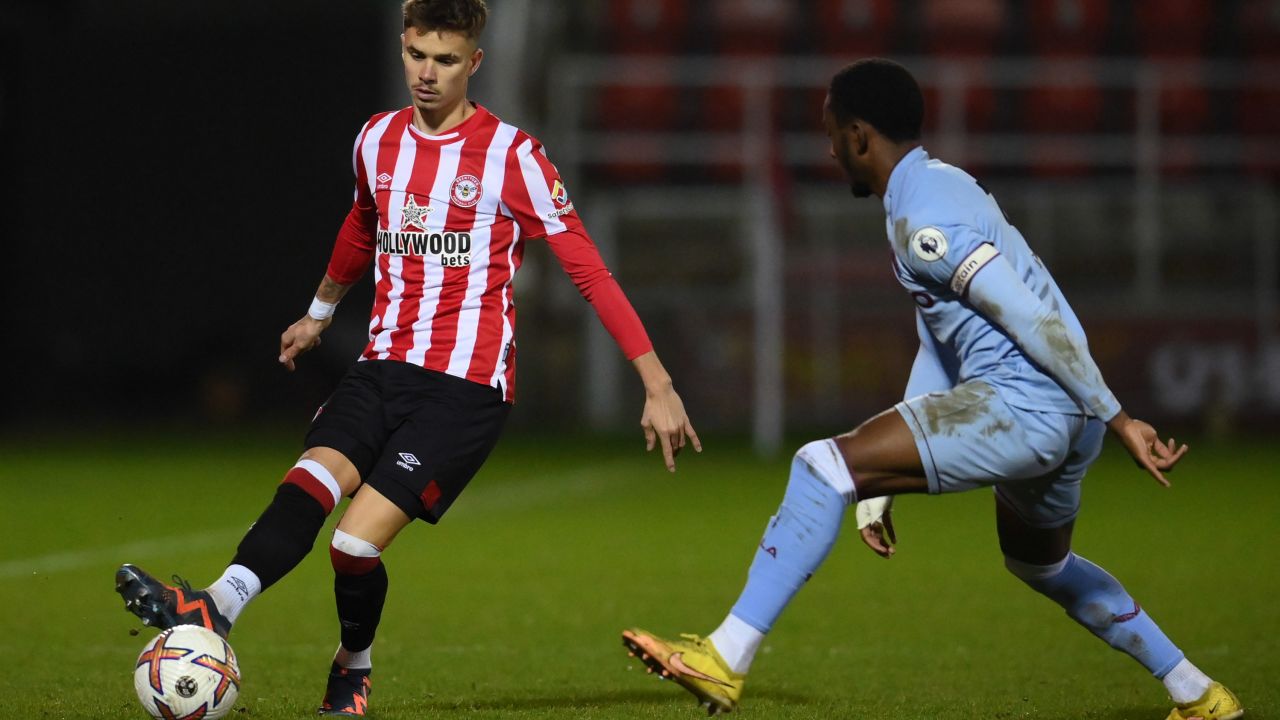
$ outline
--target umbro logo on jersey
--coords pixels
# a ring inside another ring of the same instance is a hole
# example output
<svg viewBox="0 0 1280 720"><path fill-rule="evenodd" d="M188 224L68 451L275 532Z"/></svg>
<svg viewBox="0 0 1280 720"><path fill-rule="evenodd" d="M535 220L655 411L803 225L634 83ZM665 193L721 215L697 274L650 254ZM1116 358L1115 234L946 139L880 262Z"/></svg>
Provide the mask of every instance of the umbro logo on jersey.
<svg viewBox="0 0 1280 720"><path fill-rule="evenodd" d="M389 173L384 172L379 174L376 178L378 182L376 189L379 190L389 189L392 177Z"/></svg>
<svg viewBox="0 0 1280 720"><path fill-rule="evenodd" d="M421 464L416 457L416 456L411 453L399 453L400 460L396 462L397 465L411 472L412 472L415 466L420 466Z"/></svg>

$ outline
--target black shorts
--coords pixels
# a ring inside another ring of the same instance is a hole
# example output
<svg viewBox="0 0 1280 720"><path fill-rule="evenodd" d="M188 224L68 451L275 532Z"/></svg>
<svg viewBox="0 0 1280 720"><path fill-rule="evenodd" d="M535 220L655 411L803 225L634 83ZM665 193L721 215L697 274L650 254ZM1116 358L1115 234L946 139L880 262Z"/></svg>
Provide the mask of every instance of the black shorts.
<svg viewBox="0 0 1280 720"><path fill-rule="evenodd" d="M317 413L305 438L305 448L329 447L345 455L353 464L363 480L411 516L436 524L478 470L496 443L510 408L499 389L399 361L376 360L356 362Z"/></svg>

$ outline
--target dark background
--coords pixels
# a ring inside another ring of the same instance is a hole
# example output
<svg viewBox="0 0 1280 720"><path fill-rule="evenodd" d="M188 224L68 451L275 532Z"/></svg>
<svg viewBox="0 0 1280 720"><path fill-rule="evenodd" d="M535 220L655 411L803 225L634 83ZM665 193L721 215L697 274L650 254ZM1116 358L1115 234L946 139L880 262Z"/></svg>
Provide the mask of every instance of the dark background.
<svg viewBox="0 0 1280 720"><path fill-rule="evenodd" d="M1016 84L994 72L962 97L967 136L947 145L934 109L926 118L926 146L983 176L1050 267L1089 329L1092 351L1119 397L1140 414L1213 432L1273 428L1280 420L1280 356L1275 277L1257 271L1259 256L1277 262L1277 87L1280 3L1254 1L1153 3L1146 0L962 1L816 0L800 3L735 0L492 0L485 66L472 82L472 97L546 141L593 235L604 238L603 201L625 207L630 189L661 190L676 204L685 192L739 192L754 158L738 156L741 109L732 88L704 87L675 72L670 87L618 80L581 89L582 119L573 143L555 117L567 72L613 61L811 62L817 79L855 56L887 53L914 68L933 106L951 63L1033 70L1055 61L1082 62L1098 95ZM367 280L354 287L322 344L290 375L275 362L280 332L305 312L351 198L351 142L369 115L404 103L396 44L396 0L306 3L6 0L0 7L0 173L5 182L0 261L0 430L115 426L277 424L298 431L364 345L371 286ZM783 387L787 430L842 430L899 398L915 348L909 304L890 276L875 204L849 202L816 125L819 85L778 89L772 106L799 159L779 169L781 205L795 211L778 240L785 266ZM750 259L738 222L658 215L619 220L604 255L635 305L700 427L739 433L751 428L753 350ZM583 427L593 405L582 338L595 321L544 249L533 243L518 282L521 355L514 426ZM1160 296L1136 303L1135 270L1147 261L1131 242L1141 185L1132 76L1161 66L1168 76L1198 77L1204 67L1263 81L1258 87L1212 81L1161 98L1157 216L1163 245ZM588 422L633 433L641 399L638 383L617 357L618 402ZM692 145L728 142L727 165L671 158L663 132ZM1045 50L1040 32L1083 43L1073 50ZM1119 162L1094 163L1079 149L1112 146ZM1101 25L1077 27L1072 12L1102 9ZM832 323L814 296L824 290L840 318Z"/></svg>
<svg viewBox="0 0 1280 720"><path fill-rule="evenodd" d="M382 59L369 51L383 30L372 3L269 3L238 1L208 4L135 2L8 2L0 15L3 81L0 151L9 202L2 216L5 368L0 422L11 425L241 416L247 413L296 414L298 402L314 403L358 350L347 347L315 353L290 380L274 361L280 331L302 314L324 270L333 237L350 203L350 148L363 121L380 107ZM370 289L365 282L351 292L349 306L367 306ZM347 312L342 319L362 323L361 313Z"/></svg>

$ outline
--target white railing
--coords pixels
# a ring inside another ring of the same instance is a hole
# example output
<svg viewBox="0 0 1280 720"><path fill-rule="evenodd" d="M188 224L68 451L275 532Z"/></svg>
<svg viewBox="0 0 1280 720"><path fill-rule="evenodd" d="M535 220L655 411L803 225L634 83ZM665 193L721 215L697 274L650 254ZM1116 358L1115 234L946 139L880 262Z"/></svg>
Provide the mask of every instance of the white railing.
<svg viewBox="0 0 1280 720"><path fill-rule="evenodd" d="M778 449L784 428L783 371L783 306L785 265L781 252L781 211L771 175L770 144L779 144L773 156L792 169L830 165L816 107L812 131L779 130L772 125L770 100L778 90L825 88L832 72L845 64L841 58L777 58L750 61L707 58L664 59L578 56L559 59L551 73L550 128L558 166L582 196L592 192L579 181L588 165L631 160L640 147L661 147L662 161L674 165L742 164L742 181L731 194L714 188L689 204L690 191L647 187L642 193L611 189L612 201L599 191L586 201L592 230L609 257L617 225L631 218L705 213L740 223L743 249L752 262L742 287L753 313L752 430L757 448L766 453ZM1008 171L1056 160L1132 172L1129 183L1112 179L1104 183L1132 199L1127 230L1132 271L1128 312L1155 314L1169 299L1161 262L1166 249L1160 208L1168 187L1163 171L1165 153L1185 159L1191 150L1199 165L1213 169L1216 180L1188 180L1220 194L1223 175L1250 165L1280 166L1280 133L1262 137L1219 135L1171 136L1160 133L1161 89L1193 82L1216 91L1253 87L1280 91L1280 64L1245 66L1231 63L1150 63L1135 61L1042 61L1026 59L976 62L906 59L924 89L936 91L938 126L924 141L936 155L963 167L971 156ZM965 126L965 96L972 88L1017 89L1087 84L1133 94L1135 123L1130 133L1061 135L976 133ZM614 132L588 127L584 109L600 87L616 86L687 88L737 86L744 96L741 130L717 133L694 129L663 132ZM1278 202L1274 187L1241 175L1234 183L1233 201L1252 216L1251 238L1241 238L1234 251L1252 253L1254 272L1247 299L1256 320L1260 344L1274 341L1278 310L1277 286ZM616 415L618 377L599 331L588 332L588 405L600 423ZM1088 195L1096 182L1028 181L1013 189L1027 204L1051 210L1061 199ZM841 213L846 197L804 207L808 214ZM831 343L832 318L813 320L813 335L820 342ZM834 294L817 288L812 297L817 306L832 309ZM829 359L816 376L833 376L829 353L815 352ZM826 189L800 188L805 196L824 197ZM812 400L830 403L830 394Z"/></svg>

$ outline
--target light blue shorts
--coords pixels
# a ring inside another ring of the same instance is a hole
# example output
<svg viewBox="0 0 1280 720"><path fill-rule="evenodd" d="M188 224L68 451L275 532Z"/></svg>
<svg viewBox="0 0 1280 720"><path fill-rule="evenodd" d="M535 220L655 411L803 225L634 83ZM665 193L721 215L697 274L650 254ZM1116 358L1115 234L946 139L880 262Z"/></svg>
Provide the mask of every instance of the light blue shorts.
<svg viewBox="0 0 1280 720"><path fill-rule="evenodd" d="M1099 420L1088 416L1026 410L1007 405L994 388L980 381L970 381L945 392L930 393L912 398L895 405L913 433L932 494L958 492L991 485L1000 499L1032 527L1055 528L1074 519L1079 509L1082 477L1100 452L1106 425Z"/></svg>

